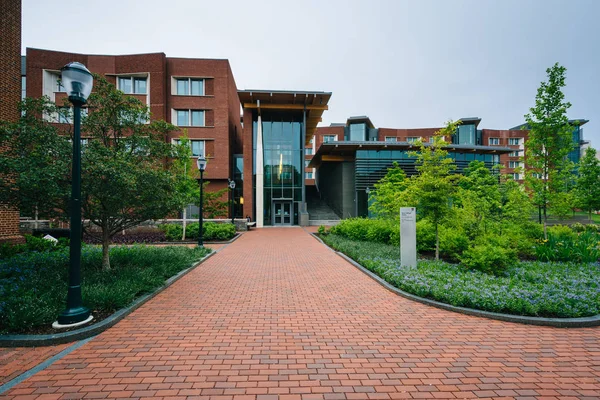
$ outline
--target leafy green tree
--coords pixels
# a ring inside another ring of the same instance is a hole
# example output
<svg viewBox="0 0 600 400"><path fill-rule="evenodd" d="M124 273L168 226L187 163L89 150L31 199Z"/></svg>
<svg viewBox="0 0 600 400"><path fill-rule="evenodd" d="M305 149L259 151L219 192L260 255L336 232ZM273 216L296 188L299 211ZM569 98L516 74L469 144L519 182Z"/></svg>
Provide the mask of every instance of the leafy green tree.
<svg viewBox="0 0 600 400"><path fill-rule="evenodd" d="M588 212L591 221L592 210L600 210L600 161L597 157L596 149L589 147L579 162L578 171L578 175L573 193L575 198L575 203L580 209Z"/></svg>
<svg viewBox="0 0 600 400"><path fill-rule="evenodd" d="M64 112L46 97L37 99L27 98L20 104L21 116L17 122L0 121L0 148L6 149L0 153L0 169L3 173L0 177L0 202L12 205L19 209L22 215L33 215L37 213L42 216L50 216L55 214L55 210L67 210L71 177L69 173L72 153L68 132L63 136L58 135L57 128L40 117L57 115Z"/></svg>
<svg viewBox="0 0 600 400"><path fill-rule="evenodd" d="M173 163L173 170L177 177L177 191L182 197L184 204L182 211L182 227L183 227L181 240L185 240L187 221L187 205L194 203L199 197L199 193L198 184L195 178L195 170L192 158L191 143L187 136L187 131L184 131L184 135L176 146L176 151L178 154Z"/></svg>
<svg viewBox="0 0 600 400"><path fill-rule="evenodd" d="M487 221L492 220L498 215L498 211L501 205L501 196L498 176L493 174L491 170L486 167L484 161L472 161L465 170L463 179L460 180L459 186L463 189L461 192L461 199L464 208L466 206L472 208L473 212L478 228L483 229L484 233L487 231Z"/></svg>
<svg viewBox="0 0 600 400"><path fill-rule="evenodd" d="M374 190L371 195L372 203L369 207L372 213L380 217L395 218L399 218L399 211L401 207L410 205L406 201L405 191L409 185L409 181L404 172L397 162L394 162L392 167L388 169L387 173L379 182L374 185Z"/></svg>
<svg viewBox="0 0 600 400"><path fill-rule="evenodd" d="M452 199L456 190L455 185L460 176L452 173L456 167L454 161L448 157L448 151L444 149L448 144L444 138L449 137L456 132L457 123L449 121L446 126L435 133L433 142L428 144L418 141L419 151L409 153L417 158L417 169L420 174L412 176L410 188L416 202L417 211L421 216L430 220L435 228L436 244L435 249L436 259L439 259L439 226L450 215L452 208Z"/></svg>
<svg viewBox="0 0 600 400"><path fill-rule="evenodd" d="M548 80L541 83L536 96L535 105L525 117L530 130L528 139L525 145L526 149L526 162L529 170L526 176L526 183L533 194L534 204L542 208L543 212L544 234L547 239L547 210L552 200L559 201L565 197L555 195L566 191L573 166L573 163L569 161L568 156L573 147L572 135L573 127L568 123L567 110L571 107L571 103L565 101L562 89L565 85L565 78L566 68L557 63L546 70Z"/></svg>
<svg viewBox="0 0 600 400"><path fill-rule="evenodd" d="M148 108L138 100L121 92L100 76L96 76L94 91L88 99L89 115L82 119L82 136L90 138L82 151L82 205L83 217L99 228L103 251L102 267L106 270L111 269L108 250L111 239L115 234L147 220L163 218L182 207L184 200L177 190L177 179L172 170L172 160L178 156L167 140L167 134L177 128L163 121L154 121L147 123L149 116ZM0 156L9 176L18 177L12 190L2 190L3 197L27 211L36 206L48 215L58 215L65 219L68 215L67 201L70 188L71 147L66 134L48 122L47 116L56 114L57 108L46 98L24 101L25 114L15 126L3 124L2 138L18 145L9 152ZM97 234L86 225L86 230L91 234ZM3 188L10 185L10 181L2 184ZM19 159L8 159L19 154ZM41 176L45 171L49 176Z"/></svg>

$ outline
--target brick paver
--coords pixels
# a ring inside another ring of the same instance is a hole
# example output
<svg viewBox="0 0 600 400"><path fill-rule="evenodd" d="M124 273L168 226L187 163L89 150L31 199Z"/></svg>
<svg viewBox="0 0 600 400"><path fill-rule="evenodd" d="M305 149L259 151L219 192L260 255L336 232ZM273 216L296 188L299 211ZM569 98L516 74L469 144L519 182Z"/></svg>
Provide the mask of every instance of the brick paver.
<svg viewBox="0 0 600 400"><path fill-rule="evenodd" d="M18 376L60 352L71 344L64 344L50 347L0 348L0 385L1 385Z"/></svg>
<svg viewBox="0 0 600 400"><path fill-rule="evenodd" d="M456 314L409 301L386 290L298 228L256 230L245 235L112 328L8 392L8 398L173 398L238 400L381 399L422 398L600 398L600 329L594 328L568 330L521 325Z"/></svg>

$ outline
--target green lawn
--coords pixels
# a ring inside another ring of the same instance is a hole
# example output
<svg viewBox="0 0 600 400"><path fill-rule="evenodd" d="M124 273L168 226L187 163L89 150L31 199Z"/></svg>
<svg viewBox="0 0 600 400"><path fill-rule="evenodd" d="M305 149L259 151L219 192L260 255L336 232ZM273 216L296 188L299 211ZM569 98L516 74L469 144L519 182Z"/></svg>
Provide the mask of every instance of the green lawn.
<svg viewBox="0 0 600 400"><path fill-rule="evenodd" d="M547 317L582 317L600 314L600 267L598 263L586 264L551 262L518 262L496 275L468 269L460 265L440 261L420 260L416 268L400 267L398 246L352 240L336 235L330 234L321 237L327 244L350 257L394 286L410 293L456 306L510 314Z"/></svg>

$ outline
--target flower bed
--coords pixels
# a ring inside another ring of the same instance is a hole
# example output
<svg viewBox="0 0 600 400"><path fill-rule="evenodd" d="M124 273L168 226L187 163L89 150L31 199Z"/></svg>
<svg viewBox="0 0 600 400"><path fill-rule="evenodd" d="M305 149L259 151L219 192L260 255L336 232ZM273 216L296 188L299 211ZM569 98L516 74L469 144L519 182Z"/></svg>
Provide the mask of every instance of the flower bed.
<svg viewBox="0 0 600 400"><path fill-rule="evenodd" d="M399 247L383 244L353 240L331 234L321 236L326 243L335 249L347 255L397 288L421 297L432 299L452 305L494 312L528 316L569 318L591 316L600 314L600 267L599 263L543 262L515 262L497 275L490 274L480 271L467 269L459 264L421 260L415 268L399 267Z"/></svg>
<svg viewBox="0 0 600 400"><path fill-rule="evenodd" d="M83 301L96 317L95 322L117 310L129 305L137 298L153 291L164 284L167 279L190 266L193 262L199 260L212 250L205 248L132 246L111 248L110 253L112 269L107 271L101 270L102 249L94 246L83 246L81 267ZM0 334L13 333L37 333L45 331L65 307L67 288L69 253L68 247L63 247L53 251L28 251L0 260Z"/></svg>

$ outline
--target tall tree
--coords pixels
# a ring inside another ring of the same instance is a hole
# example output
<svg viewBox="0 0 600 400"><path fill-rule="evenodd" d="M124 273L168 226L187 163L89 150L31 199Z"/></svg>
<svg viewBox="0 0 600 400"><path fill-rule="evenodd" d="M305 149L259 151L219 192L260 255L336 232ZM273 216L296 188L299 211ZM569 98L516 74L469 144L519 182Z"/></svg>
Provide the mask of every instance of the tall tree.
<svg viewBox="0 0 600 400"><path fill-rule="evenodd" d="M544 234L547 238L547 210L553 198L558 201L564 197L558 194L566 191L573 167L573 163L569 161L568 156L573 147L572 133L573 129L568 120L567 111L571 106L565 99L562 89L565 85L566 68L557 63L546 70L548 79L540 84L536 94L535 105L525 117L528 126L530 130L528 139L525 145L526 151L526 162L529 170L526 176L526 184L533 193L534 204L542 208L543 212Z"/></svg>
<svg viewBox="0 0 600 400"><path fill-rule="evenodd" d="M578 208L588 212L590 220L592 211L600 210L600 161L597 157L597 153L596 149L589 147L579 162L578 171L578 175L574 189L575 203Z"/></svg>
<svg viewBox="0 0 600 400"><path fill-rule="evenodd" d="M463 189L461 192L461 199L464 205L468 205L473 211L477 225L477 230L482 229L485 233L487 230L487 219L493 219L501 205L501 197L500 187L497 175L494 175L490 169L486 167L484 161L472 161L464 172L464 178L460 180L459 186Z"/></svg>
<svg viewBox="0 0 600 400"><path fill-rule="evenodd" d="M147 220L163 218L183 207L183 199L177 190L177 179L171 168L173 159L177 157L174 147L167 142L167 134L177 128L163 121L147 122L149 118L148 108L138 100L121 92L100 76L96 76L94 90L88 100L89 115L82 119L82 135L89 138L82 151L82 205L83 217L99 228L103 251L103 269L110 269L109 246L112 237L117 233ZM30 210L36 206L49 215L58 215L65 219L68 215L67 201L70 185L70 172L71 162L69 136L48 121L49 117L61 111L46 98L25 101L25 113L17 125L2 124L2 139L18 144L10 153L2 154L0 163L11 176L19 176L12 190L7 190L4 182L0 187L2 196ZM97 233L86 226L86 230L92 234Z"/></svg>
<svg viewBox="0 0 600 400"><path fill-rule="evenodd" d="M423 143L420 139L418 142L419 150L410 154L417 157L417 169L420 173L411 178L411 190L416 200L417 212L431 221L435 227L436 245L435 256L439 260L439 226L451 212L452 204L451 200L455 191L455 185L460 176L452 173L456 166L453 160L448 157L448 151L444 149L448 144L444 138L452 136L456 132L458 124L450 120L445 127L435 133L433 143Z"/></svg>

